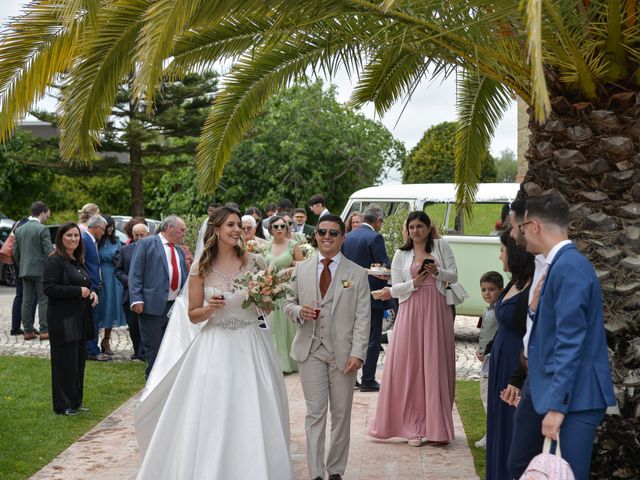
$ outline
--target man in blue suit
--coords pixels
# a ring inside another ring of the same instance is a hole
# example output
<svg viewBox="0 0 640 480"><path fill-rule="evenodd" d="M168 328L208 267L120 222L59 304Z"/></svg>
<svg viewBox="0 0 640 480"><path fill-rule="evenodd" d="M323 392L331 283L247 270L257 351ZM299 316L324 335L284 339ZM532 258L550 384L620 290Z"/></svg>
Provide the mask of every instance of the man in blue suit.
<svg viewBox="0 0 640 480"><path fill-rule="evenodd" d="M141 342L147 363L146 376L148 377L154 363L168 323L168 313L188 275L184 254L180 246L186 230L185 221L174 215L170 215L161 223L158 235L139 240L134 250L128 278L130 305L131 310L139 315L139 323Z"/></svg>
<svg viewBox="0 0 640 480"><path fill-rule="evenodd" d="M102 216L98 215L91 216L87 223L87 230L82 232L82 237L84 252L85 266L89 274L91 282L90 289L97 293L99 302L102 298L102 283L100 262L97 244L105 232L107 222ZM92 311L94 327L93 338L86 343L87 360L108 361L111 359L107 354L101 353L98 344L99 320L96 307Z"/></svg>
<svg viewBox="0 0 640 480"><path fill-rule="evenodd" d="M383 223L383 213L380 207L371 205L364 210L364 222L362 226L348 233L342 247L342 253L350 260L364 268L368 268L375 263L386 266L390 265L382 235L378 233ZM386 301L371 299L371 318L370 333L366 360L362 368L362 374L360 390L364 392L379 390L380 384L374 379L381 346L383 315L388 306ZM384 288L387 284L387 280L369 276L370 290L378 290Z"/></svg>
<svg viewBox="0 0 640 480"><path fill-rule="evenodd" d="M528 347L528 378L516 416L515 442L542 443L542 438L561 439L562 455L569 462L577 480L589 479L592 446L597 426L601 423L607 407L617 404L614 396L606 343L600 285L591 264L568 239L569 211L568 205L558 193L552 193L527 199L524 220L518 227L531 254L543 254L548 267L546 275L535 287L529 311L533 321ZM526 460L515 456L512 448L509 464L513 477L519 478ZM523 429L518 430L518 425L539 425L539 430L529 434Z"/></svg>

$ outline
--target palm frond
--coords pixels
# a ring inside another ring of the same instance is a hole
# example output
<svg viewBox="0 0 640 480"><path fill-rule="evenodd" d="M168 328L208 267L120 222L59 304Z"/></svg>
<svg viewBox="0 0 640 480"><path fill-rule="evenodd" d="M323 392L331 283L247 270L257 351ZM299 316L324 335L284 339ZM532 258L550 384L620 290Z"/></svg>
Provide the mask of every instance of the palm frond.
<svg viewBox="0 0 640 480"><path fill-rule="evenodd" d="M617 81L628 76L627 61L622 35L622 29L624 22L620 0L614 0L609 2L607 20L606 53L608 64L607 78L611 81Z"/></svg>
<svg viewBox="0 0 640 480"><path fill-rule="evenodd" d="M473 203L482 171L482 164L489 152L489 146L497 126L504 113L508 109L511 102L510 92L506 87L495 81L472 72L464 71L458 78L458 97L457 101L458 121L458 128L456 134L455 163L455 181L458 186L456 203L458 207L463 209L467 217L471 216Z"/></svg>
<svg viewBox="0 0 640 480"><path fill-rule="evenodd" d="M77 39L83 29L83 22L81 18L65 27L61 19L61 5L54 1L41 1L32 3L25 7L24 14L10 22L0 41L0 103L2 107L0 114L0 141L5 141L14 130L16 121L24 117L39 99L44 97L48 87L58 76L72 65L77 51Z"/></svg>
<svg viewBox="0 0 640 480"><path fill-rule="evenodd" d="M91 28L82 52L82 58L70 72L63 86L60 107L60 144L62 157L70 162L81 161L87 163L94 158L100 132L104 127L108 116L114 103L118 88L134 69L134 55L135 43L141 27L143 15L148 5L147 0L119 0L101 11L95 30Z"/></svg>
<svg viewBox="0 0 640 480"><path fill-rule="evenodd" d="M542 0L528 0L527 5L528 54L531 65L532 99L535 117L538 122L542 123L551 111L551 108L544 70L542 38Z"/></svg>

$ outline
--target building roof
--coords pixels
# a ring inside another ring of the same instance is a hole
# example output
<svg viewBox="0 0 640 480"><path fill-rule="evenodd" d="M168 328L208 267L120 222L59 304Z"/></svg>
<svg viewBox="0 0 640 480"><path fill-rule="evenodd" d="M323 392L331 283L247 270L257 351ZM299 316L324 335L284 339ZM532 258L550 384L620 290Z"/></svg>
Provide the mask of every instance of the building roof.
<svg viewBox="0 0 640 480"><path fill-rule="evenodd" d="M451 183L434 183L432 184L392 184L365 188L355 192L351 195L352 199L382 200L407 199L415 199L423 203L430 202L456 202L456 185ZM520 187L519 183L486 183L479 184L475 202L510 202L514 200Z"/></svg>

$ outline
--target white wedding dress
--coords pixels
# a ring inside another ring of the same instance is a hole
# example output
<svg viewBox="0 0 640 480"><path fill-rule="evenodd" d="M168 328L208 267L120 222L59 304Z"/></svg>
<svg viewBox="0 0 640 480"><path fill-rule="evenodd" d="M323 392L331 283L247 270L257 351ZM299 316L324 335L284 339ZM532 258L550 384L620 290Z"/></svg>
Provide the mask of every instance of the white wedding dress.
<svg viewBox="0 0 640 480"><path fill-rule="evenodd" d="M206 480L288 480L294 478L289 449L289 417L286 391L271 333L264 323L259 321L255 306L243 310L244 291L233 291L233 280L264 259L251 255L246 266L233 277L213 271L205 277L205 299L216 293L224 293L226 305L201 327L193 327L186 316L188 296L183 294L176 303L156 362L142 397L142 401L135 411L137 436L143 460L137 479Z"/></svg>

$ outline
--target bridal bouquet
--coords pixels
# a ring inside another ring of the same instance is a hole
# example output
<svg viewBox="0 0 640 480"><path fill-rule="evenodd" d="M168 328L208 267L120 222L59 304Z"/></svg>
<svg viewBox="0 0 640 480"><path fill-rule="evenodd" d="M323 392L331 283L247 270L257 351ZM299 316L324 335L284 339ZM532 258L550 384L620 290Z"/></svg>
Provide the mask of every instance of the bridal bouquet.
<svg viewBox="0 0 640 480"><path fill-rule="evenodd" d="M308 243L301 243L303 244L299 244L299 246L303 255L304 259L310 258L315 252L315 248L310 244Z"/></svg>
<svg viewBox="0 0 640 480"><path fill-rule="evenodd" d="M246 244L246 250L249 252L259 254L263 254L263 249L258 243L256 240L247 240L245 246Z"/></svg>
<svg viewBox="0 0 640 480"><path fill-rule="evenodd" d="M277 267L270 265L265 269L261 269L256 263L257 270L247 273L235 281L236 288L244 289L246 293L246 297L242 305L243 308L247 308L252 304L261 309L270 310L274 308L275 304L290 295L294 293L288 280L288 273Z"/></svg>

